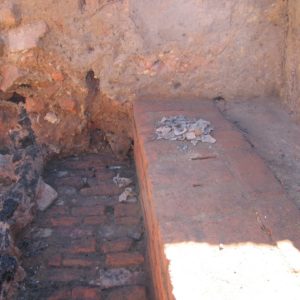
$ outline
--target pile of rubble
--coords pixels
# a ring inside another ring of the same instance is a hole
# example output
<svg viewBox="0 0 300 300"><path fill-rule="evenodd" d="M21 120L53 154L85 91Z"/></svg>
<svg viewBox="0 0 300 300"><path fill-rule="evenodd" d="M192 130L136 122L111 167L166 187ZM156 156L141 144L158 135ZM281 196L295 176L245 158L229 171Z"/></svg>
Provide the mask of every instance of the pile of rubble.
<svg viewBox="0 0 300 300"><path fill-rule="evenodd" d="M182 141L186 140L191 142L193 145L197 145L198 142L210 143L214 143L217 141L209 134L214 130L210 122L202 119L189 119L184 116L173 116L169 117L163 117L158 123L156 130L156 136L158 140L162 139L176 141L174 140Z"/></svg>

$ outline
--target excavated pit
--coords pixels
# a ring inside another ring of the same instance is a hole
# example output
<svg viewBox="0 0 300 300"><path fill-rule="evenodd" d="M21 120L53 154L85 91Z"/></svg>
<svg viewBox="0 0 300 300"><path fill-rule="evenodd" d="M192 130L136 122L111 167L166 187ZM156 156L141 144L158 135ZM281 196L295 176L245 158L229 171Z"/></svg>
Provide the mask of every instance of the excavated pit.
<svg viewBox="0 0 300 300"><path fill-rule="evenodd" d="M43 282L44 291L37 286L38 276L46 275L46 269L74 268L85 274L89 260L73 267L64 265L64 255L55 266L48 266L49 258L43 260L43 253L58 243L71 244L70 240L52 240L54 232L48 237L52 244L48 247L47 238L35 236L40 223L49 217L49 226L56 226L51 223L51 210L64 210L55 202L45 212L38 212L38 200L42 189L52 192L40 178L44 177L55 186L64 181L80 196L83 185L97 184L88 167L67 170L77 175L55 178L55 169L67 163L90 164L91 157L96 160L106 183L112 180L104 174L117 175L117 170L104 169L100 166L106 159L113 164L121 164L127 158L128 173L133 172L132 158L127 157L133 147L134 132L133 103L144 100L174 100L188 103L192 99L215 100L224 116L238 128L268 165L294 202L299 203L299 163L298 146L299 126L293 120L299 118L299 25L300 1L264 0L239 1L211 0L198 1L190 0L87 0L69 1L3 0L0 4L0 299L14 299L17 290L19 299L50 296L58 286L61 299L99 297L95 288L99 283L75 278L67 287L63 280ZM103 297L108 298L136 294L143 299L145 293L149 296L148 279L127 290L125 286L104 288ZM115 215L117 202L114 198L111 204L103 204L100 227L111 221L115 226L120 221ZM107 255L100 248L104 238L93 229L92 235L95 242L95 257L105 266ZM68 195L66 216L58 214L76 225L84 226L84 218L77 224L72 200L74 196ZM143 241L133 241L127 251L144 253ZM274 109L273 98L282 104ZM123 222L138 222L127 216ZM33 257L39 257L41 264L35 264ZM72 225L61 225L56 227L69 229ZM24 260L25 273L22 266L22 256ZM66 197L58 191L59 197Z"/></svg>

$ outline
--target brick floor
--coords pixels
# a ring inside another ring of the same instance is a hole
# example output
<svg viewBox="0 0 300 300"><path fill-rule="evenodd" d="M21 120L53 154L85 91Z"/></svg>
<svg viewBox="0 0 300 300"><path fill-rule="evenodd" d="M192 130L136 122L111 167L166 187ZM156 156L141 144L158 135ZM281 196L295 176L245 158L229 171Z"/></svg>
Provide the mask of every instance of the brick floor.
<svg viewBox="0 0 300 300"><path fill-rule="evenodd" d="M64 300L73 299L82 300L117 299L146 300L148 292L148 281L145 269L145 251L143 222L139 203L119 204L118 195L123 191L113 183L112 178L118 174L135 179L134 165L132 161L117 162L111 153L93 154L67 158L49 163L45 173L45 181L54 187L59 193L58 199L47 211L38 213L37 217L19 241L23 256L23 265L27 274L26 280L20 288L17 300ZM120 169L110 167L120 166Z"/></svg>
<svg viewBox="0 0 300 300"><path fill-rule="evenodd" d="M299 299L300 287L300 213L296 206L286 195L281 185L252 147L232 124L224 119L212 102L206 101L186 101L138 101L134 103L135 133L135 156L145 212L146 224L154 290L157 299L203 300L218 299ZM217 141L214 145L200 143L194 147L189 142L155 140L155 125L162 117L175 115L203 118L211 122L215 129L213 134Z"/></svg>

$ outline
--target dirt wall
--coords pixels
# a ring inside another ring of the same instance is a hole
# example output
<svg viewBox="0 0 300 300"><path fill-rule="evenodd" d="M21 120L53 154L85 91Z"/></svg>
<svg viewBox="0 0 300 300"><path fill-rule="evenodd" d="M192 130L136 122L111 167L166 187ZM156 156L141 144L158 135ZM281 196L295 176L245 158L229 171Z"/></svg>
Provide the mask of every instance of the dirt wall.
<svg viewBox="0 0 300 300"><path fill-rule="evenodd" d="M119 140L126 132L125 146L131 137L130 122L131 101L144 97L191 98L212 98L220 95L227 99L238 98L246 99L258 96L279 94L282 84L282 63L284 52L286 2L281 0L201 0L68 0L64 1L50 0L3 0L0 5L0 38L1 98L10 98L13 91L26 97L26 106L39 142L48 144L55 153L86 149L89 143L88 133L91 128L102 129L114 136L111 141ZM86 82L87 73L92 69L99 86L93 91Z"/></svg>
<svg viewBox="0 0 300 300"><path fill-rule="evenodd" d="M215 0L196 1L192 0L155 0L151 1L145 0L79 0L59 1L47 0L43 1L21 0L20 5L24 23L43 20L49 25L49 31L42 42L42 47L58 55L72 70L72 77L80 81L85 71L92 68L102 80L101 85L103 92L112 98L124 101L135 98L137 94L162 94L166 96L174 95L178 96L209 97L222 94L226 97L248 97L274 93L278 93L281 80L281 60L283 52L284 20L285 3L281 0L239 0L235 1Z"/></svg>

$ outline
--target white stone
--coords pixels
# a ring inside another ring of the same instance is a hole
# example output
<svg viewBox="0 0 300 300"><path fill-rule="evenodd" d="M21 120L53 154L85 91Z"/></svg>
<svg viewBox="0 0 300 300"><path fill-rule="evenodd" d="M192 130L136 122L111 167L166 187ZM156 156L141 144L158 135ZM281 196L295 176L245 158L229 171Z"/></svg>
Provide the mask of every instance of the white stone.
<svg viewBox="0 0 300 300"><path fill-rule="evenodd" d="M46 23L42 21L34 23L25 25L9 30L8 33L7 37L8 43L8 48L10 52L15 52L28 50L37 46L38 42L46 33L48 29L48 27Z"/></svg>
<svg viewBox="0 0 300 300"><path fill-rule="evenodd" d="M48 112L44 118L44 120L45 120L53 124L57 124L61 121L60 120L55 113L51 112Z"/></svg>
<svg viewBox="0 0 300 300"><path fill-rule="evenodd" d="M43 211L49 207L56 199L58 195L56 191L49 185L47 184L40 178L39 182L39 186L37 195L36 199L37 205L39 210Z"/></svg>

